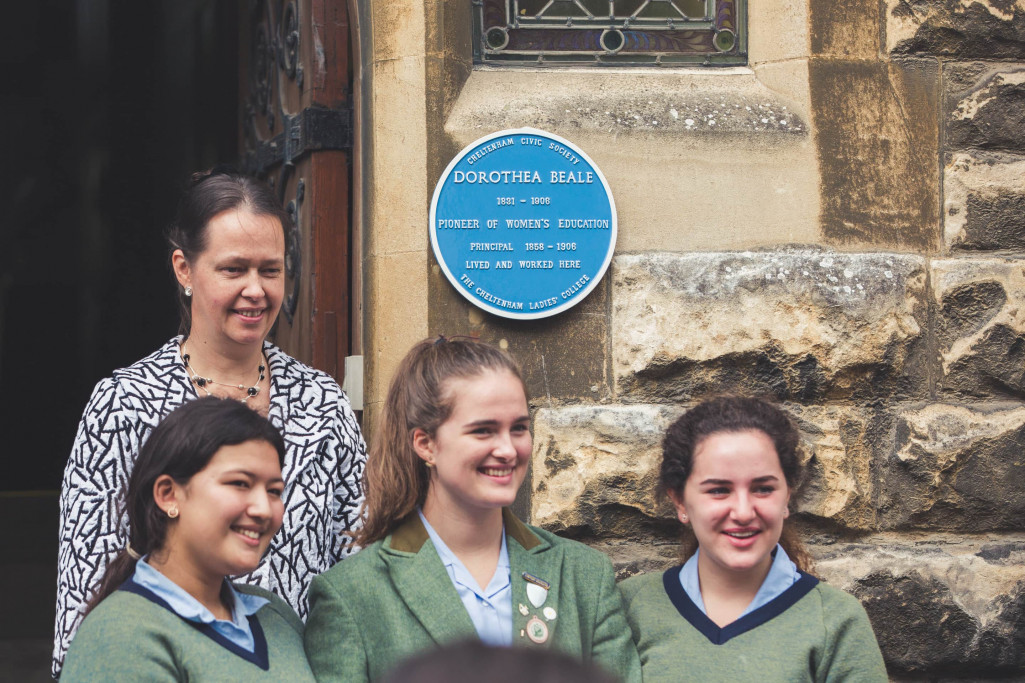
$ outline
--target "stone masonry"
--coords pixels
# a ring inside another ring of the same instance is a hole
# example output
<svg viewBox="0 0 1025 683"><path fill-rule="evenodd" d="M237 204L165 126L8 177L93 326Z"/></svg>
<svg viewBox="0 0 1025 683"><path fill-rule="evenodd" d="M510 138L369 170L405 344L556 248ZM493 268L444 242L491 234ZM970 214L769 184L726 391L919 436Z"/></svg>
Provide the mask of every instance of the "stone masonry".
<svg viewBox="0 0 1025 683"><path fill-rule="evenodd" d="M612 402L544 407L536 412L531 516L535 523L586 540L610 554L623 575L659 570L676 562L676 523L666 503L653 499L663 430L690 405L719 391L759 394L782 402L796 419L803 435L808 477L795 501L795 520L809 537L819 576L861 598L873 621L893 677L942 676L944 680L1025 674L1025 402L1021 401L1025 321L1020 320L1025 262L1009 258L933 258L897 253L841 253L814 248L773 251L675 254L663 252L622 255L613 260L611 308Z"/></svg>

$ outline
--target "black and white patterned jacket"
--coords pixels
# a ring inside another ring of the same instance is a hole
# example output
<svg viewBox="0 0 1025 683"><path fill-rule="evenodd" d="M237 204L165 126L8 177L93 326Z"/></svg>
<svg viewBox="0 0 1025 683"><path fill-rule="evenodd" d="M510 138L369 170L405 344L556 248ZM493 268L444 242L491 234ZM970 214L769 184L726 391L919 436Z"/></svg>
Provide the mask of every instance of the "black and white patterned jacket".
<svg viewBox="0 0 1025 683"><path fill-rule="evenodd" d="M83 415L65 472L60 501L60 537L53 674L57 675L88 600L102 576L108 561L127 544L127 518L122 509L132 468L140 447L152 429L176 406L198 397L178 354L180 338L175 338L155 353L97 383ZM362 500L361 479L366 457L365 445L347 398L332 378L297 361L267 342L265 346L271 377L269 420L283 432L286 448L283 525L270 544L269 552L257 569L239 580L265 587L280 595L305 619L307 611L307 592L312 578L354 552L343 532L357 527Z"/></svg>

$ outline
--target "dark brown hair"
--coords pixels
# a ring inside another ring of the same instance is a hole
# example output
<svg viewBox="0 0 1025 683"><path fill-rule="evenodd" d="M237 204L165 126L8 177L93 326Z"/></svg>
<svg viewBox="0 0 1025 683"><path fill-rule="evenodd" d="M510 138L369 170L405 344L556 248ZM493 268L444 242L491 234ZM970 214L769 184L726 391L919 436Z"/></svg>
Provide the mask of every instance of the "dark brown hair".
<svg viewBox="0 0 1025 683"><path fill-rule="evenodd" d="M449 339L439 337L421 341L410 350L400 364L391 382L381 417L372 439L364 477L363 527L355 533L355 542L363 547L386 536L426 500L429 481L427 467L413 449L412 434L418 427L433 437L438 427L451 415L455 400L449 388L449 379L477 376L489 370L510 372L523 384L520 368L509 354L488 344L472 339Z"/></svg>
<svg viewBox="0 0 1025 683"><path fill-rule="evenodd" d="M207 241L207 226L214 217L226 211L243 208L257 216L270 216L279 219L286 236L291 219L269 187L261 181L241 174L225 167L217 167L211 170L193 174L189 185L179 202L175 218L166 231L166 236L172 255L175 250L180 249L190 264L205 250ZM177 299L180 317L179 334L188 335L191 328L191 301L179 287Z"/></svg>
<svg viewBox="0 0 1025 683"><path fill-rule="evenodd" d="M688 411L668 428L663 443L663 457L659 474L658 494L665 497L670 491L680 496L692 469L694 452L703 440L716 433L732 433L753 430L762 432L772 441L792 497L803 482L804 470L800 460L799 433L787 413L767 401L753 397L723 396L703 402ZM811 559L797 535L791 531L789 525L784 524L780 544L798 568L808 572L811 568ZM681 556L685 559L694 553L697 543L690 528L685 525Z"/></svg>
<svg viewBox="0 0 1025 683"><path fill-rule="evenodd" d="M129 545L139 556L163 549L170 518L156 504L153 492L156 479L165 474L183 486L198 472L203 470L221 447L257 440L271 444L277 452L280 466L284 465L285 447L281 434L268 420L238 401L209 396L190 401L171 412L152 432L141 449L130 477L125 505L128 519ZM136 560L124 549L108 564L95 594L88 603L86 614L130 577L135 570Z"/></svg>

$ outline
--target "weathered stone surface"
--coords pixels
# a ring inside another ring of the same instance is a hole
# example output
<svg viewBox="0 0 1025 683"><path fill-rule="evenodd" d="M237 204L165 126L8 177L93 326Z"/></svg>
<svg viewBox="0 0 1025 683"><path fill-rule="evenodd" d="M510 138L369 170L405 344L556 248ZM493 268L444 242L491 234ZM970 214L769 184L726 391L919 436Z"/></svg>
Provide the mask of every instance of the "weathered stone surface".
<svg viewBox="0 0 1025 683"><path fill-rule="evenodd" d="M966 677L1019 676L1025 673L1025 539L1021 536L982 536L969 539L934 536L919 540L888 535L863 539L858 544L838 543L826 546L810 546L817 560L816 575L860 598L867 609L891 674L925 674L956 678Z"/></svg>
<svg viewBox="0 0 1025 683"><path fill-rule="evenodd" d="M876 511L873 500L875 491L873 447L878 443L879 424L886 422L877 418L873 410L831 405L807 407L791 404L786 407L793 417L802 436L802 453L807 476L791 505L801 520L820 526L860 530L875 529Z"/></svg>
<svg viewBox="0 0 1025 683"><path fill-rule="evenodd" d="M680 531L670 508L654 498L661 455L661 443L666 427L684 411L682 407L643 405L575 405L537 410L534 422L532 521L538 525L584 538L598 537L618 544L642 532L650 531L663 541L675 539ZM873 412L833 406L812 407L788 406L801 431L808 478L792 505L803 521L826 527L866 530L874 528L872 448ZM650 566L650 558L636 567Z"/></svg>
<svg viewBox="0 0 1025 683"><path fill-rule="evenodd" d="M662 571L680 563L680 543L677 534L666 533L660 536L653 535L649 536L639 535L626 539L607 538L598 540L584 539L590 546L609 556L616 571L617 579L621 580L639 574Z"/></svg>
<svg viewBox="0 0 1025 683"><path fill-rule="evenodd" d="M860 59L813 58L809 63L809 80L820 175L821 225L828 244L870 245L874 248L933 249L939 242L939 170L936 162L939 145L939 122L934 115L909 115L909 112L935 112L939 96L939 71L935 60L892 60L888 62Z"/></svg>
<svg viewBox="0 0 1025 683"><path fill-rule="evenodd" d="M970 63L946 66L945 73L944 107L945 115L945 142L948 149L955 150L971 148L1020 152L1025 151L1025 137L1021 134L1025 121L1025 64L988 64Z"/></svg>
<svg viewBox="0 0 1025 683"><path fill-rule="evenodd" d="M880 525L885 528L924 528L939 530L978 532L1025 529L1025 461L1021 446L1025 439L1025 408L1019 404L1012 407L982 409L953 405L931 405L900 413L895 421L893 452L882 460L879 472L877 505Z"/></svg>
<svg viewBox="0 0 1025 683"><path fill-rule="evenodd" d="M923 356L922 330L926 322L924 259L897 254L841 254L808 250L759 253L636 254L619 256L613 262L613 371L617 394L630 401L688 400L712 393L735 392L770 394L782 399L810 402L828 398L872 399L925 396L927 365Z"/></svg>
<svg viewBox="0 0 1025 683"><path fill-rule="evenodd" d="M809 135L808 124L794 107L748 72L733 70L720 73L690 73L684 81L677 75L646 71L579 70L574 72L498 69L474 72L468 80L446 124L446 132L465 144L489 131L525 126L571 131L580 134L618 135L629 132L641 138L656 134L661 138L678 140L706 136L743 135L746 143L756 144L759 138L789 137L798 140ZM500 106L496 106L495 91L503 93Z"/></svg>
<svg viewBox="0 0 1025 683"><path fill-rule="evenodd" d="M1025 261L994 259L942 259L932 262L932 286L936 308L936 333L941 364L938 388L949 396L1012 398L1019 399L1025 396Z"/></svg>
<svg viewBox="0 0 1025 683"><path fill-rule="evenodd" d="M664 406L641 406L580 405L536 410L534 418L532 521L546 528L572 535L629 537L647 529L669 513L669 508L660 506L653 495L657 480L663 434L680 409Z"/></svg>
<svg viewBox="0 0 1025 683"><path fill-rule="evenodd" d="M893 54L931 55L964 58L1025 59L1025 9L1016 0L886 0L886 49Z"/></svg>
<svg viewBox="0 0 1025 683"><path fill-rule="evenodd" d="M963 250L1025 250L1025 161L1022 157L988 153L971 154L960 152L950 156L944 171L944 194L945 198L944 227L945 243L949 248Z"/></svg>
<svg viewBox="0 0 1025 683"><path fill-rule="evenodd" d="M608 337L608 276L578 305L565 313L544 319L528 321L504 319L481 310L471 305L454 289L432 257L432 268L428 279L429 323L430 334L471 335L508 350L520 363L531 399L536 403L554 399L580 399L598 400L609 393L605 357L595 349L605 349Z"/></svg>
<svg viewBox="0 0 1025 683"><path fill-rule="evenodd" d="M788 242L817 242L820 232L816 150L809 122L807 72L804 62L787 50L772 61L748 68L702 69L473 69L446 118L443 134L447 146L432 163L439 174L454 154L480 136L500 130L529 126L562 136L579 146L602 171L615 197L619 224L617 247L620 251L718 249L744 249ZM772 15L772 25L780 25L784 15L806 24L796 4L793 10L765 7L756 13ZM774 52L805 31L797 28L782 39L778 33L764 36L762 44L772 43ZM743 198L724 211L723 197ZM679 229L681 216L687 216L687 230Z"/></svg>
<svg viewBox="0 0 1025 683"><path fill-rule="evenodd" d="M811 28L811 52L813 56L826 56L850 59L878 59L880 47L880 4L873 2L837 2L833 0L808 0Z"/></svg>

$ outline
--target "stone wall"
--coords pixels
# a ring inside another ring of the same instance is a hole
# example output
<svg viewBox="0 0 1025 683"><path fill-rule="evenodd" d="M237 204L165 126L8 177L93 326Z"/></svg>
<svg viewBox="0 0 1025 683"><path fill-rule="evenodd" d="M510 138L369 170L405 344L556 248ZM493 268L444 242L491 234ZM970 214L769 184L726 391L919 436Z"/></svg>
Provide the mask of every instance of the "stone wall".
<svg viewBox="0 0 1025 683"><path fill-rule="evenodd" d="M466 7L430 1L411 14L407 2L381 0L369 6L383 50L374 50L374 175L367 177L369 402L371 419L396 357L422 333L474 334L510 349L524 365L534 408L534 455L530 482L517 506L533 522L609 552L622 577L676 563L678 525L666 504L652 497L663 429L704 396L727 391L766 395L781 401L799 422L809 474L790 520L805 532L821 578L860 597L870 614L892 677L899 680L1025 679L1025 116L1025 3L1006 0L889 0L845 3L834 0L751 0L749 68L714 70L471 69ZM450 286L425 246L429 190L455 152L483 134L523 126L543 128L579 144L606 174L619 210L620 235L610 272L584 302L565 314L541 321L501 320L470 307ZM759 126L746 108L773 113L772 125ZM418 91L428 107L398 107Z"/></svg>
<svg viewBox="0 0 1025 683"><path fill-rule="evenodd" d="M649 253L618 256L613 264L611 334L612 386L608 404L574 404L539 408L535 417L532 516L535 523L592 542L610 554L623 574L661 569L675 561L677 530L667 507L652 497L664 428L701 397L724 391L770 396L786 404L802 431L809 478L796 502L795 519L810 539L820 576L862 598L875 624L892 675L998 676L1025 672L1025 454L1025 404L1021 400L1022 364L1013 351L1025 346L1025 326L1018 320L1025 262L1002 259L933 258L899 253L843 253L806 249L691 254Z"/></svg>

